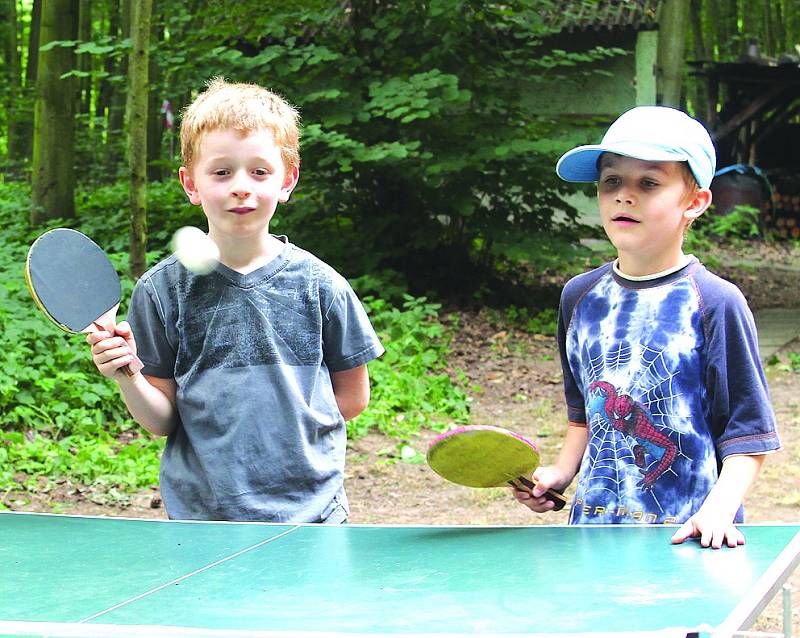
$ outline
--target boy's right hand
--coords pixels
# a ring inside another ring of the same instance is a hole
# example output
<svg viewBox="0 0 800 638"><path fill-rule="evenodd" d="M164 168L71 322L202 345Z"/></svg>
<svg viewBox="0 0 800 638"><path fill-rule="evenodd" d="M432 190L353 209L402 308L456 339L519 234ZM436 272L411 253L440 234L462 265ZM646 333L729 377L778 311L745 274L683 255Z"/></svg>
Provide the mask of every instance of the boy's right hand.
<svg viewBox="0 0 800 638"><path fill-rule="evenodd" d="M143 365L136 355L136 346L133 334L129 323L124 321L114 326L114 333L104 330L89 333L86 338L87 343L91 346L91 350L93 361L102 375L108 378L114 378L118 380L130 376L121 369L127 365L133 374L141 371Z"/></svg>
<svg viewBox="0 0 800 638"><path fill-rule="evenodd" d="M523 486L510 488L516 500L535 512L542 513L552 510L555 506L554 502L546 497L547 490L552 489L562 493L570 483L573 478L556 466L545 466L537 469L533 474L533 479L538 484L531 490Z"/></svg>

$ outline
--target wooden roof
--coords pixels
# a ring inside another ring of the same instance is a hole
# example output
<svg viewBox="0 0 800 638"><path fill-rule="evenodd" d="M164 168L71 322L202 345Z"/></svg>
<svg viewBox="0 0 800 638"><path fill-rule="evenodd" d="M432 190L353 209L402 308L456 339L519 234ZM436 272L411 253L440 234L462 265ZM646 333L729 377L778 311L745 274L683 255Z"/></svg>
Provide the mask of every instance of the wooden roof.
<svg viewBox="0 0 800 638"><path fill-rule="evenodd" d="M569 32L592 30L606 30L610 31L623 29L648 30L656 29L658 25L657 16L659 0L564 0L558 4L558 11L547 17L547 21L550 25Z"/></svg>

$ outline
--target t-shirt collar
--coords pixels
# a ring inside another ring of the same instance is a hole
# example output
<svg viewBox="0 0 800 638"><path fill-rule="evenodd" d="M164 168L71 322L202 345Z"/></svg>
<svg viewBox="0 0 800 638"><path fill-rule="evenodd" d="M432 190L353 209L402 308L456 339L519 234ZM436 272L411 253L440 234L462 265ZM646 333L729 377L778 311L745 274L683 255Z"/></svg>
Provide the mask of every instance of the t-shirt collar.
<svg viewBox="0 0 800 638"><path fill-rule="evenodd" d="M639 282L650 281L662 278L678 271L684 268L691 262L694 257L691 253L683 255L678 265L657 273L640 276L634 276L626 274L620 270L618 264L619 260L617 258L613 263L613 269L615 274L623 279L630 281Z"/></svg>

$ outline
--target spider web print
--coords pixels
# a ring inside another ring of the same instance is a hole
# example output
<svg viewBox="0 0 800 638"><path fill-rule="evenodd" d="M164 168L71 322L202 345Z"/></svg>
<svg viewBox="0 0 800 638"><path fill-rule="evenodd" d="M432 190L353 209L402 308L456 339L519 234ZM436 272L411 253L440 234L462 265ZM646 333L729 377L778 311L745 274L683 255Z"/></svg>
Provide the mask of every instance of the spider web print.
<svg viewBox="0 0 800 638"><path fill-rule="evenodd" d="M638 485L644 474L656 466L660 460L648 454L646 467L640 469L635 463L633 448L637 443L636 439L619 431L604 416L604 411L592 411L589 425L591 432L589 445L590 471L583 477L587 496L593 493L610 493L617 502L630 495L641 498L644 490ZM635 366L636 374L626 386L624 391L647 410L652 418L653 426L671 440L678 447L678 455L688 459L682 448L682 432L675 427L687 422L689 416L679 399L680 395L673 390L673 380L677 373L668 369L663 351L655 350L645 345L636 349L640 364ZM626 343L620 343L613 349L595 357L584 347L589 367L590 382L607 380L617 371L627 371L631 369L634 348ZM652 490L646 490L650 498L660 512L665 512ZM675 475L675 470L669 467L668 472Z"/></svg>

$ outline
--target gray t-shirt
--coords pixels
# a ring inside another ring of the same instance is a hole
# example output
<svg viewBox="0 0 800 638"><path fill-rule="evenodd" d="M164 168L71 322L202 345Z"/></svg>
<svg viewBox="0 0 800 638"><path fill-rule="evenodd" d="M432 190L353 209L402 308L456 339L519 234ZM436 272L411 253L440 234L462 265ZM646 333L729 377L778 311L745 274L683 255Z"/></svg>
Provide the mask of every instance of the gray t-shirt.
<svg viewBox="0 0 800 638"><path fill-rule="evenodd" d="M221 265L204 277L190 273L172 255L149 270L136 284L128 315L146 375L176 379L179 423L169 438L161 460L160 485L168 515L174 519L339 523L347 518L348 508L343 482L346 441L345 423L335 401L330 373L355 368L383 354L383 349L358 298L345 279L325 263L280 237L286 245L278 258L246 276Z"/></svg>

